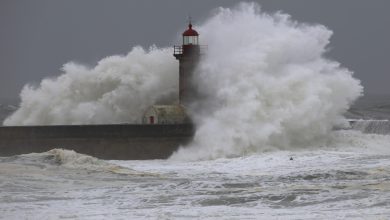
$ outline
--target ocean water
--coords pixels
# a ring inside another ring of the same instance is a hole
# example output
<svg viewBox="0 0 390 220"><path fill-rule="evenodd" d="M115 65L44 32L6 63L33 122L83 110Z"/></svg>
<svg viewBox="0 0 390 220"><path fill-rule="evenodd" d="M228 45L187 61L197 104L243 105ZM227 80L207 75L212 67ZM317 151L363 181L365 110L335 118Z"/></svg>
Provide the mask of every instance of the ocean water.
<svg viewBox="0 0 390 220"><path fill-rule="evenodd" d="M336 130L331 133L331 141L325 146L302 149L274 150L237 157L195 161L165 160L125 161L108 161L62 149L54 149L48 152L36 153L0 158L0 219L331 219L388 219L390 215L390 139L389 130L384 119L357 120L355 126L347 130ZM364 111L371 111L369 115L375 115L375 105L365 106ZM362 127L376 127L375 129L362 129ZM355 108L360 109L359 103Z"/></svg>
<svg viewBox="0 0 390 220"><path fill-rule="evenodd" d="M273 219L388 219L390 215L390 106L389 97L365 97L350 107L362 94L363 88L352 72L328 57L329 45L333 31L322 25L296 22L291 16L281 12L271 14L262 11L260 6L254 3L243 3L233 8L220 8L195 29L201 33L200 42L208 44L208 49L194 72L193 82L197 84L202 97L187 107L197 127L194 141L167 160L131 161L106 161L62 149L0 158L0 219ZM148 50L136 46L128 54L105 57L94 68L70 62L64 65L62 74L55 78L43 79L38 86L26 85L20 94L21 100L18 109L5 119L3 125L29 125L131 123L139 123L146 108L154 104L169 104L177 101L177 79L178 63L172 58L172 48L158 48L153 46ZM345 117L354 121L347 130Z"/></svg>
<svg viewBox="0 0 390 220"><path fill-rule="evenodd" d="M106 161L66 150L56 149L46 152L0 158L0 219L188 219L368 219L387 219L390 215L390 139L390 135L364 134L359 131L344 130L333 132L334 138L338 140L338 145L328 146L318 149L290 151L276 151L240 157L191 162L166 160L132 161Z"/></svg>

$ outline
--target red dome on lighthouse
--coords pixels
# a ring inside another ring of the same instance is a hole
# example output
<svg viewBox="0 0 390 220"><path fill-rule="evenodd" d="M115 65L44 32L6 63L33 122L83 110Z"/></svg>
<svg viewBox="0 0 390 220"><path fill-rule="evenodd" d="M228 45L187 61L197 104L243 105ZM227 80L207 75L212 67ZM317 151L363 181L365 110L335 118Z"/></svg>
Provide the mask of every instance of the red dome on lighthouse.
<svg viewBox="0 0 390 220"><path fill-rule="evenodd" d="M198 32L196 30L192 29L192 25L193 24L189 23L188 28L186 31L184 31L182 35L185 36L199 36Z"/></svg>

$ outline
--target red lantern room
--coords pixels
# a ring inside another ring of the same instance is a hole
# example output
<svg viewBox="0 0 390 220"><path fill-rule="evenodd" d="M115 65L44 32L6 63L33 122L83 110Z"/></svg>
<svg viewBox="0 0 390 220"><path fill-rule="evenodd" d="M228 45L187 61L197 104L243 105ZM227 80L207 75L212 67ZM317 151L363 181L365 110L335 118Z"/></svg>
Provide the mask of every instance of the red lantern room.
<svg viewBox="0 0 390 220"><path fill-rule="evenodd" d="M183 32L182 37L183 35L183 45L198 45L198 37L199 35L197 31L193 29L192 30L192 25L193 24L189 23L188 28L187 30Z"/></svg>

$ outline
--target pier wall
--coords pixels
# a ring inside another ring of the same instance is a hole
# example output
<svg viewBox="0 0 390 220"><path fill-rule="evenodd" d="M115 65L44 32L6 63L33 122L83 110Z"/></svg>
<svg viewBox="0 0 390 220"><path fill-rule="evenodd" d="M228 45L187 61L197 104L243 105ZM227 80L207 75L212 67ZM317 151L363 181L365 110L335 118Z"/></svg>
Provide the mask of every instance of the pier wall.
<svg viewBox="0 0 390 220"><path fill-rule="evenodd" d="M62 148L71 150L103 159L124 160L164 159L168 158L178 147L191 141L194 133L193 125L189 124L165 125L141 125L119 124L117 125L70 125L48 126L20 126L0 127L0 156L9 156L28 153L47 151L54 148Z"/></svg>

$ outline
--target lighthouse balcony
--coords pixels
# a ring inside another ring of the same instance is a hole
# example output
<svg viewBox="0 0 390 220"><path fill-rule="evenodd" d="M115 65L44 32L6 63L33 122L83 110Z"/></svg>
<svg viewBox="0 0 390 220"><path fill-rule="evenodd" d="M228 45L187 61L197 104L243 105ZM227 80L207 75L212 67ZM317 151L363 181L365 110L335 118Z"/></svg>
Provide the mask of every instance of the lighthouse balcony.
<svg viewBox="0 0 390 220"><path fill-rule="evenodd" d="M174 46L174 54L173 54L176 58L180 57L184 55L192 55L195 53L202 55L206 53L208 48L208 46L206 45L184 45L180 46Z"/></svg>

